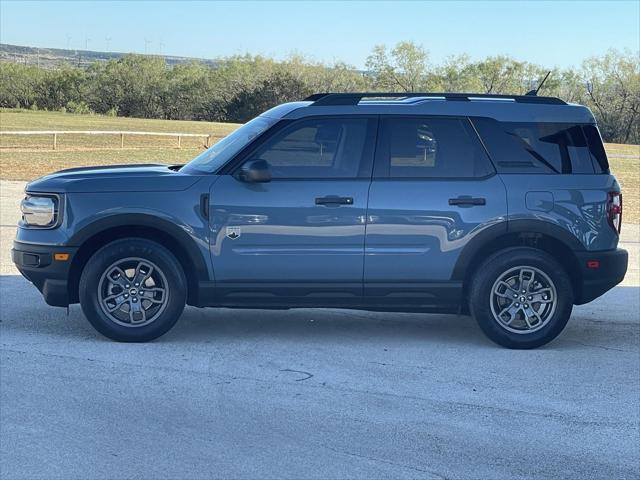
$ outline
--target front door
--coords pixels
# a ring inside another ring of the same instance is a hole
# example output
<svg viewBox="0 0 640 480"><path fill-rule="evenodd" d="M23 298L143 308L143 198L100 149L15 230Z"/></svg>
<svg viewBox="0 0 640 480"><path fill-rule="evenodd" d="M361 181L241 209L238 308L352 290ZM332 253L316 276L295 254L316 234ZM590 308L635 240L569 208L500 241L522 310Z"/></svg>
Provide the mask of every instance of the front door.
<svg viewBox="0 0 640 480"><path fill-rule="evenodd" d="M372 174L375 120L361 117L324 118L298 120L280 127L244 156L245 161L265 160L270 166L272 181L264 183L252 183L241 180L235 174L223 175L212 186L210 194L211 228L210 247L218 295L223 303L245 303L253 299L257 304L321 304L324 299L342 298L346 304L361 299L367 198Z"/></svg>

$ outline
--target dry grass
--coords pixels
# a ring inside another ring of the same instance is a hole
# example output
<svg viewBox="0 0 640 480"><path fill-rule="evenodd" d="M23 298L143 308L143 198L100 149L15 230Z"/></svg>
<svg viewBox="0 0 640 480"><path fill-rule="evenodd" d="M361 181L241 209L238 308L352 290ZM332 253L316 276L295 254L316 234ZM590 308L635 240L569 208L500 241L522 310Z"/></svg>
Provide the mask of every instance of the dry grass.
<svg viewBox="0 0 640 480"><path fill-rule="evenodd" d="M606 149L609 156L633 156L636 158L640 157L640 145L618 144L610 143L606 145Z"/></svg>
<svg viewBox="0 0 640 480"><path fill-rule="evenodd" d="M81 166L132 163L158 163L181 164L196 156L204 148L202 139L182 139L182 149L177 149L177 139L161 137L125 137L125 149L120 149L120 138L113 136L59 136L57 151L51 150L51 136L37 137L0 136L0 178L11 180L30 180L59 169ZM78 115L55 112L36 112L24 110L0 109L0 130L91 130L148 131L176 133L206 133L218 138L238 128L236 124L184 121L153 120L93 115ZM640 223L640 145L607 144L606 147L612 171L622 186L624 197L624 216L626 222Z"/></svg>
<svg viewBox="0 0 640 480"><path fill-rule="evenodd" d="M0 178L8 180L32 180L48 173L67 168L83 166L109 165L139 163L154 163L177 164L185 163L196 156L203 149L186 148L184 149L143 149L72 151L0 151Z"/></svg>
<svg viewBox="0 0 640 480"><path fill-rule="evenodd" d="M4 131L19 130L123 130L141 131L197 133L210 134L226 134L239 126L236 124L208 122L132 118L128 117L114 117L99 115L82 115L57 112L34 111L18 109L0 109L0 130Z"/></svg>
<svg viewBox="0 0 640 480"><path fill-rule="evenodd" d="M125 149L120 149L120 136L113 135L105 136L79 135L58 135L56 151L52 150L52 135L25 136L11 135L0 135L0 178L11 180L30 180L64 168L110 164L141 163L161 163L178 164L187 162L203 150L205 139L184 137L181 142L182 148L178 149L176 137L125 136ZM199 133L211 135L214 141L233 131L238 125L234 124L188 121L176 121L87 115L8 109L0 109L0 131L23 130L72 130L135 131L181 133Z"/></svg>
<svg viewBox="0 0 640 480"><path fill-rule="evenodd" d="M211 135L214 141L226 135L237 128L238 124L190 121L179 121L117 117L111 117L99 115L80 115L57 112L46 112L10 109L0 109L0 131L42 130L89 131L95 130L108 131L129 131L179 133L191 133ZM99 149L120 148L120 135L80 135L58 135L57 146L58 150ZM21 149L52 150L52 135L1 135L0 140L0 148L7 150ZM177 148L177 137L136 136L126 135L125 140L125 148L141 148L156 149ZM183 137L181 143L182 148L204 148L205 138Z"/></svg>
<svg viewBox="0 0 640 480"><path fill-rule="evenodd" d="M636 155L635 157L628 157L622 158L613 156L609 156L610 167L612 172L616 177L621 186L623 194L623 223L640 223L640 157ZM634 145L636 152L639 147Z"/></svg>

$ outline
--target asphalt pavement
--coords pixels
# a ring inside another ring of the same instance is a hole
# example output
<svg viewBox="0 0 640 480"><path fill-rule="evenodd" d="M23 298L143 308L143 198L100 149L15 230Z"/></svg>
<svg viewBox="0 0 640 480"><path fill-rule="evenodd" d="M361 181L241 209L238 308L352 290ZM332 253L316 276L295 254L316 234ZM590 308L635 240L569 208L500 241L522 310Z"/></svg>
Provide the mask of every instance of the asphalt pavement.
<svg viewBox="0 0 640 480"><path fill-rule="evenodd" d="M315 478L450 478L473 479L554 478L640 478L640 295L639 268L640 225L623 226L623 243L631 254L630 270L624 283L591 304L577 307L565 331L550 345L533 351L509 351L487 341L471 318L453 315L400 314L311 309L276 311L187 308L173 331L149 344L118 344L101 337L90 326L77 305L67 310L47 306L35 288L15 272L9 256L23 183L1 181L0 186L0 478L4 479Z"/></svg>

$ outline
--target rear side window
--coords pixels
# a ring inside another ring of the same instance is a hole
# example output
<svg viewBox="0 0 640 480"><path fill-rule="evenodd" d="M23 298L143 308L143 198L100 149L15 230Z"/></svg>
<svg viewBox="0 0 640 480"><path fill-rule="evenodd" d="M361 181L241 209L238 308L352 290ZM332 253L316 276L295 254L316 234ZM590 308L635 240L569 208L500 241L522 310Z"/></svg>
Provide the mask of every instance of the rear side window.
<svg viewBox="0 0 640 480"><path fill-rule="evenodd" d="M487 156L467 118L427 117L404 117L402 118L382 118L380 134L376 157L376 176L395 178L439 178L484 177L494 172Z"/></svg>
<svg viewBox="0 0 640 480"><path fill-rule="evenodd" d="M531 173L584 174L601 173L608 170L606 158L596 126L564 123L532 123L501 122L486 118L473 118L473 122L500 173Z"/></svg>

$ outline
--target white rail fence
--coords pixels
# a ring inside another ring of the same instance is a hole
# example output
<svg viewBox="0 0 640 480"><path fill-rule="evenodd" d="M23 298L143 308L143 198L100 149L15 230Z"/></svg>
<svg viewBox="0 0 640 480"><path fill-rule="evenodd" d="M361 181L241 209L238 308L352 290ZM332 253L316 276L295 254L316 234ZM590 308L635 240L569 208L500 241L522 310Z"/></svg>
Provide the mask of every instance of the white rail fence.
<svg viewBox="0 0 640 480"><path fill-rule="evenodd" d="M188 138L197 137L205 139L205 147L208 148L211 144L211 140L215 138L220 138L220 135L189 133L146 132L134 131L61 131L48 130L46 131L0 131L0 135L15 136L13 135L24 136L48 135L52 136L52 146L53 150L57 150L57 144L58 136L65 135L104 135L119 136L120 140L120 148L125 148L125 136L152 136L177 137L177 148L181 148L182 142L182 138Z"/></svg>

